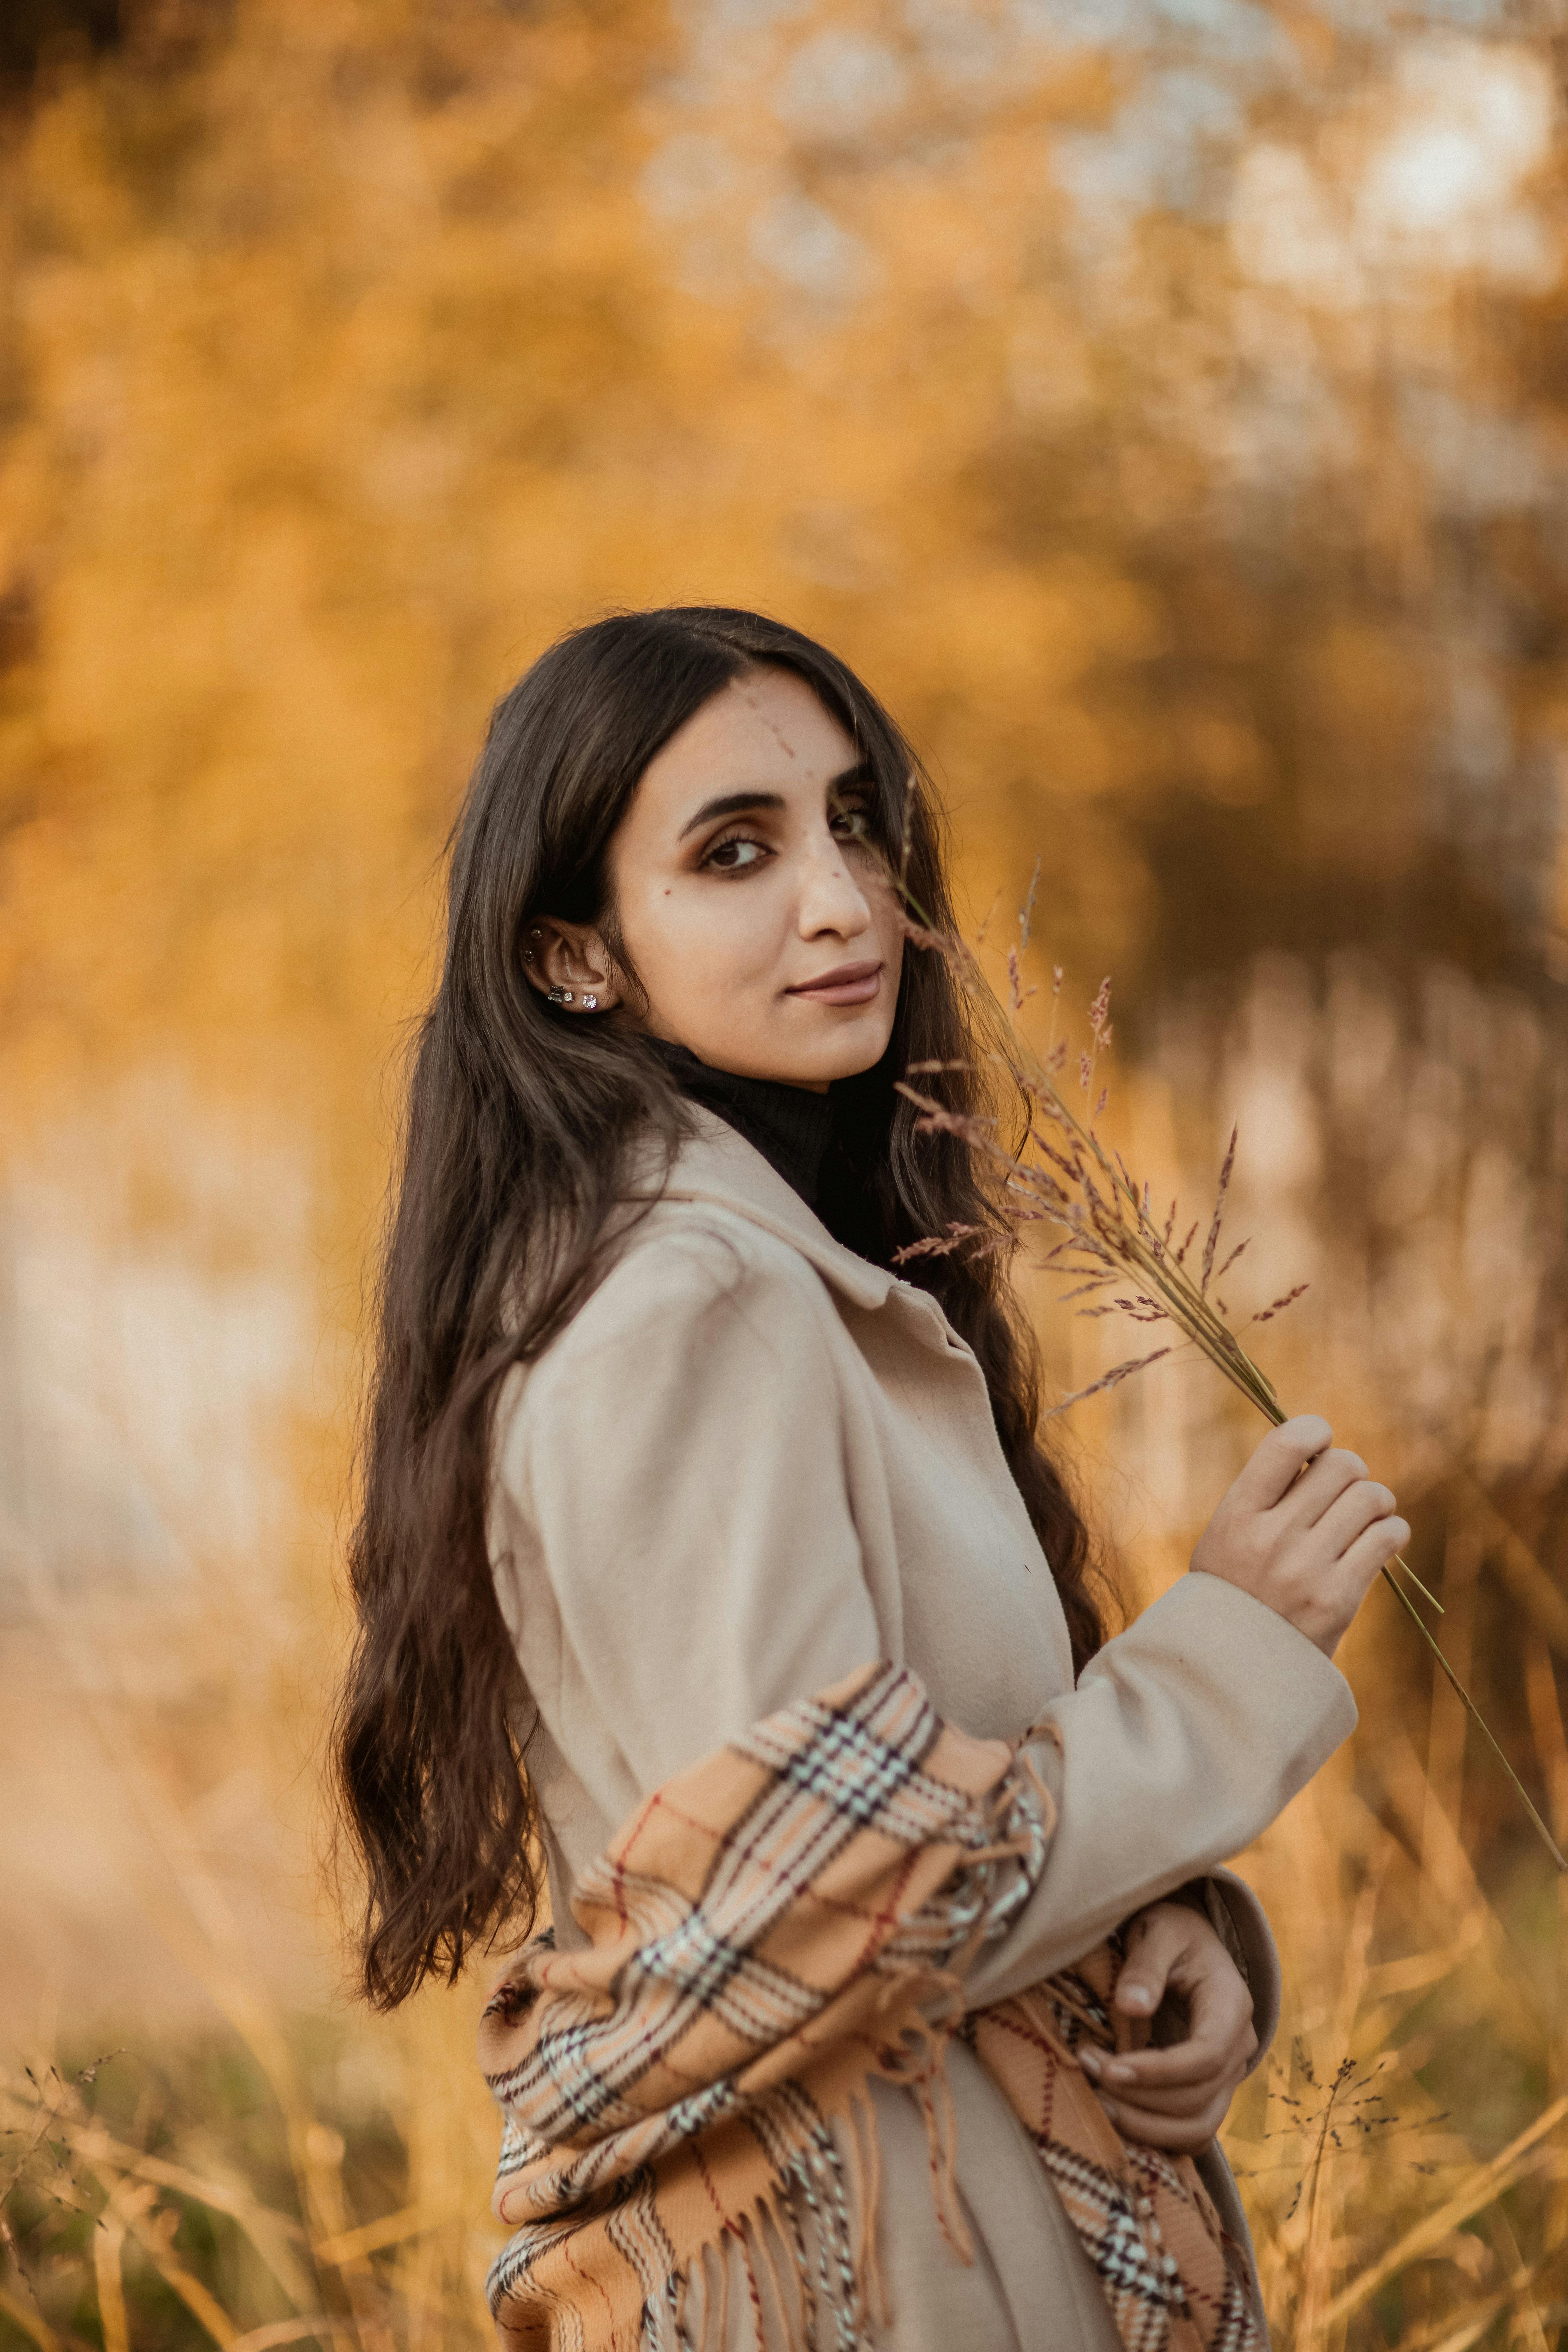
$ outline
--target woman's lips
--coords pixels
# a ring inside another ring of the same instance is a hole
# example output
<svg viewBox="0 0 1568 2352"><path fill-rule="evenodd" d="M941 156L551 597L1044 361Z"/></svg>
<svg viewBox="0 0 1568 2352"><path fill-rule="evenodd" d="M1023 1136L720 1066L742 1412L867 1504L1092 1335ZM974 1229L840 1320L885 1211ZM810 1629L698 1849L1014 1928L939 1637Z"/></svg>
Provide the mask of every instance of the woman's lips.
<svg viewBox="0 0 1568 2352"><path fill-rule="evenodd" d="M883 967L879 961L847 964L831 970L816 980L793 987L785 992L822 1003L844 1006L862 1005L874 1000L879 990Z"/></svg>

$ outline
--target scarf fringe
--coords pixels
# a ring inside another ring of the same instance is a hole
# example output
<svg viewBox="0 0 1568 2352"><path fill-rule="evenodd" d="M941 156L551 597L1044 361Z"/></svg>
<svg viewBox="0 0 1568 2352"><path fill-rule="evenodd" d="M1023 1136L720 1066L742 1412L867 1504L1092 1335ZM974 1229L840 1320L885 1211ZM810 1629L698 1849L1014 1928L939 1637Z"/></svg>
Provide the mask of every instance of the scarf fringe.
<svg viewBox="0 0 1568 2352"><path fill-rule="evenodd" d="M734 2271L738 2265L751 2303L757 2342L783 2352L872 2352L872 2326L889 2323L890 2307L876 2241L880 2193L879 2144L873 2100L865 2090L855 2095L842 2116L843 2137L822 2116L746 2212L724 2227L684 2269L673 2265L642 2305L635 2352L727 2352ZM953 2155L950 2115L944 2119L931 2099L927 2127L942 2135L932 2146L932 2179L952 2184ZM563 2352L578 2352L578 2338L562 2335Z"/></svg>

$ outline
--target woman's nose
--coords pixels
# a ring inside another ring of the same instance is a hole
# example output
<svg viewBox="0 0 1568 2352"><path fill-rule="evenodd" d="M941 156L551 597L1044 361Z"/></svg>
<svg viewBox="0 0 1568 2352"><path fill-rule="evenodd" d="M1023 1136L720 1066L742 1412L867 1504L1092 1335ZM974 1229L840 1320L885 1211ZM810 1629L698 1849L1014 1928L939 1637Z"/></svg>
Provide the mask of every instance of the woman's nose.
<svg viewBox="0 0 1568 2352"><path fill-rule="evenodd" d="M804 937L831 932L849 940L868 929L871 919L868 903L846 862L837 838L825 828L820 835L807 845L799 899L799 926Z"/></svg>

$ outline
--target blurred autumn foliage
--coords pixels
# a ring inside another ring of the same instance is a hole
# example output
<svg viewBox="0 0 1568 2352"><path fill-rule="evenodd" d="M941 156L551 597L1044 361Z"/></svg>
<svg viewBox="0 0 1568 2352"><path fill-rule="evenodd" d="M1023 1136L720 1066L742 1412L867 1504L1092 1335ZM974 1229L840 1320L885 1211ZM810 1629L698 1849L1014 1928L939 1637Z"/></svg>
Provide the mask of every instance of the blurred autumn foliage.
<svg viewBox="0 0 1568 2352"><path fill-rule="evenodd" d="M349 2031L333 2003L309 1847L363 1291L396 1107L389 1063L430 975L442 843L492 698L558 630L613 604L707 598L773 608L840 646L910 725L946 793L968 907L1005 933L1038 855L1037 940L1084 984L1116 973L1124 1139L1142 1173L1206 1177L1239 1109L1238 1233L1255 1219L1258 1297L1310 1277L1311 1296L1268 1360L1287 1396L1327 1406L1417 1503L1422 1572L1448 1594L1453 1642L1563 1836L1568 1782L1552 1661L1568 1660L1568 236L1557 0L12 0L0 36L0 1743L12 1805L0 1852L16 1903L0 1988L36 2047L110 2012L122 2040L227 2020L283 2120L275 2149L342 2328L457 2344L469 2326L484 2116L429 2077L464 2063L449 2022ZM1546 2254L1568 2231L1552 2137L1496 2178L1536 2200L1461 2215L1373 2288L1373 2266L1455 2188L1417 2168L1487 2162L1568 2087L1556 1903L1388 1620L1354 1654L1368 1726L1332 1788L1260 1859L1321 2083L1350 2051L1402 2052L1408 2116L1467 2108L1338 2202L1254 2167L1277 2315L1306 2341L1429 2344L1481 2340L1555 2341ZM1170 1574L1236 1458L1237 1427L1196 1375L1164 1376L1089 1426L1080 1459L1137 1592ZM71 2109L121 2245L153 2244L142 2189ZM135 2318L134 2341L227 2340L164 2273L171 2319ZM1104 1360L1041 1298L1051 1368L1068 1385ZM46 2324L121 2352L112 2291ZM330 2065L276 2021L336 2017ZM216 2133L225 2097L204 2080L179 2093ZM398 2196L420 2222L373 2238Z"/></svg>

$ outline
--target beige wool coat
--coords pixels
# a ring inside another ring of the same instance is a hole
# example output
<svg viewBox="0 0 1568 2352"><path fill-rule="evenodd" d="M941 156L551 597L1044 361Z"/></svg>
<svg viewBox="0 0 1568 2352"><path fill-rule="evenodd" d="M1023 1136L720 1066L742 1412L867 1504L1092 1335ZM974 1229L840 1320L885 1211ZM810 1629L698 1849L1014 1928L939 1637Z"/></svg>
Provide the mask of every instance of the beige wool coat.
<svg viewBox="0 0 1568 2352"><path fill-rule="evenodd" d="M526 1757L543 1822L553 1920L563 1943L582 1942L569 1907L576 1877L655 1787L754 1721L879 1658L912 1667L941 1713L973 1736L1012 1738L1044 1718L1057 1736L1031 1748L1060 1813L1044 1874L1026 1910L966 1979L974 2006L1000 1998L1074 1960L1140 1906L1207 1874L1266 1827L1352 1728L1356 1710L1337 1668L1282 1618L1227 1582L1190 1572L1095 1657L1076 1686L1056 1586L999 1445L979 1364L929 1296L842 1248L761 1153L706 1111L662 1195L583 1308L538 1362L511 1375L498 1405L489 1532L499 1594L537 1714ZM883 2159L877 2244L892 2305L884 2352L1113 2352L1117 2344L1097 2281L1019 2121L964 2045L949 2048L960 2190L977 2252L968 2267L951 2256L934 2221L924 2127L902 2088L873 2084ZM1262 1910L1238 1879L1218 1874L1209 1902L1248 1977L1262 2041L1278 2018L1278 1963ZM732 2352L760 2352L746 2295L730 2296ZM1215 2149L1204 2170L1238 2228L1236 2195Z"/></svg>

